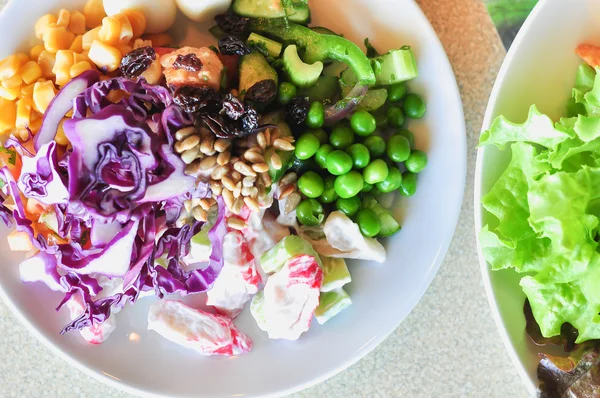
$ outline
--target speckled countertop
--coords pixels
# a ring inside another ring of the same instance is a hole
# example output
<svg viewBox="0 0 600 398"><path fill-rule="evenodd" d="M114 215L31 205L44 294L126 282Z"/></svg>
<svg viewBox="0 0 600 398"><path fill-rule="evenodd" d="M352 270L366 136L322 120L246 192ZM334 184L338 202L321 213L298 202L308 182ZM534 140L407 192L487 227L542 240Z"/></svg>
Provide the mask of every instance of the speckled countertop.
<svg viewBox="0 0 600 398"><path fill-rule="evenodd" d="M417 0L429 18L442 41L456 73L464 105L469 144L467 185L462 213L453 243L439 272L425 296L411 314L387 340L358 363L328 381L299 393L295 397L526 397L526 390L509 360L492 319L479 273L473 226L473 177L476 153L474 149L490 91L505 52L481 0ZM97 397L116 398L130 395L104 386L56 357L30 334L0 301L0 397ZM0 0L1 8L8 0Z"/></svg>

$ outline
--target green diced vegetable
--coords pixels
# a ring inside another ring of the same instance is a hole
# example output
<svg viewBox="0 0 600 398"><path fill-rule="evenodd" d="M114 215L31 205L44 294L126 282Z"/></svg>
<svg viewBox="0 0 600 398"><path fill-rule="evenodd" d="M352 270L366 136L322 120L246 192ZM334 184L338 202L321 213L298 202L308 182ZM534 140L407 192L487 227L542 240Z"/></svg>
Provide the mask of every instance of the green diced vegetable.
<svg viewBox="0 0 600 398"><path fill-rule="evenodd" d="M367 92L357 108L358 111L364 110L367 111L372 112L377 110L384 106L388 97L388 91L385 89L372 89Z"/></svg>
<svg viewBox="0 0 600 398"><path fill-rule="evenodd" d="M269 55L274 58L278 58L280 56L283 46L282 44L274 40L265 37L255 33L251 33L248 38L247 43L254 45L261 46L266 49Z"/></svg>
<svg viewBox="0 0 600 398"><path fill-rule="evenodd" d="M316 83L323 69L323 62L317 61L312 64L307 64L300 59L296 45L290 45L285 50L283 56L283 68L292 82L299 87L310 87Z"/></svg>
<svg viewBox="0 0 600 398"><path fill-rule="evenodd" d="M209 31L214 38L218 40L219 40L227 36L227 33L222 30L219 26L215 25L209 29Z"/></svg>
<svg viewBox="0 0 600 398"><path fill-rule="evenodd" d="M336 97L338 90L338 78L331 76L319 76L315 84L310 87L306 88L302 88L298 91L298 95L304 97L308 97L312 101L317 101L322 102L328 100L332 100Z"/></svg>
<svg viewBox="0 0 600 398"><path fill-rule="evenodd" d="M401 229L399 223L395 220L390 211L386 209L378 203L376 199L370 195L367 195L363 200L363 207L373 210L377 215L381 221L381 230L379 233L379 237L385 237L393 235Z"/></svg>
<svg viewBox="0 0 600 398"><path fill-rule="evenodd" d="M314 257L318 264L323 268L322 261L317 253L309 243L296 235L290 235L281 240L277 245L270 249L261 256L260 263L263 270L267 273L271 273L279 271L291 258L301 255L308 255Z"/></svg>
<svg viewBox="0 0 600 398"><path fill-rule="evenodd" d="M293 22L304 24L309 24L311 17L310 10L306 1L293 0L282 2L283 7L273 6L273 0L233 0L232 9L236 14L247 17L256 18L286 18Z"/></svg>
<svg viewBox="0 0 600 398"><path fill-rule="evenodd" d="M345 261L343 258L332 258L323 256L322 258L324 277L321 292L327 292L338 289L351 282L351 276Z"/></svg>
<svg viewBox="0 0 600 398"><path fill-rule="evenodd" d="M312 30L317 33L324 35L334 35L339 36L338 34L329 29L325 27L319 26L315 27L311 27Z"/></svg>
<svg viewBox="0 0 600 398"><path fill-rule="evenodd" d="M263 55L255 51L241 57L239 69L239 92L244 95L256 84L266 80L273 80L277 86L278 80L278 76L275 70L267 61Z"/></svg>
<svg viewBox="0 0 600 398"><path fill-rule="evenodd" d="M418 71L414 55L410 47L405 46L400 49L391 51L373 60L374 62L378 62L381 66L380 72L376 76L377 84L386 85L394 84L410 80L416 78L418 75Z"/></svg>
<svg viewBox="0 0 600 398"><path fill-rule="evenodd" d="M329 292L321 293L319 305L315 311L315 316L318 323L322 325L350 306L352 302L349 296L342 288Z"/></svg>
<svg viewBox="0 0 600 398"><path fill-rule="evenodd" d="M335 61L330 64L324 67L323 73L321 73L325 76L331 77L335 77L336 79L336 85L337 83L337 78L339 78L343 71L344 72L347 68L348 70L348 65L342 62L338 61Z"/></svg>

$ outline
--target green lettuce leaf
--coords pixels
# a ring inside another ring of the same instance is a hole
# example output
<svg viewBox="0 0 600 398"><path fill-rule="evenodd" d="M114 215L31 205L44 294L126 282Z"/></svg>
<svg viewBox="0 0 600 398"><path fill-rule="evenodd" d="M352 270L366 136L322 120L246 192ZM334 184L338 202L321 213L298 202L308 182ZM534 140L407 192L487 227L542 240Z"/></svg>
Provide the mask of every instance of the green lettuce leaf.
<svg viewBox="0 0 600 398"><path fill-rule="evenodd" d="M568 131L556 128L554 123L548 116L541 114L534 104L530 109L528 119L522 124L513 123L502 116L498 117L492 124L489 130L482 132L480 139L480 146L491 145L495 145L502 149L509 143L516 142L527 142L541 145L547 148L554 148L560 143L572 138L572 134Z"/></svg>

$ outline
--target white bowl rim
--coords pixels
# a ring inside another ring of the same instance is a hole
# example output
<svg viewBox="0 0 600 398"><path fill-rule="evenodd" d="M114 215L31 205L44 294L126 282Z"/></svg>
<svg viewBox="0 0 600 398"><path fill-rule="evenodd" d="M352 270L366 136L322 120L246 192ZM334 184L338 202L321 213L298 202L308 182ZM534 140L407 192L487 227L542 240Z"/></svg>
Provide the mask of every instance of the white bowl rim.
<svg viewBox="0 0 600 398"><path fill-rule="evenodd" d="M537 387L537 380L533 379L519 357L515 347L506 331L502 317L499 311L499 307L491 285L491 272L482 252L479 237L482 226L482 208L481 204L482 188L483 148L478 146L477 153L474 187L474 224L478 256L483 283L490 308L499 333L510 358L530 393L534 394ZM540 0L524 23L514 40L503 62L495 81L487 106L481 131L489 129L495 117L494 112L500 91L510 66L521 43L537 20L547 0Z"/></svg>
<svg viewBox="0 0 600 398"><path fill-rule="evenodd" d="M341 363L333 369L310 381L273 392L270 396L275 397L286 396L314 386L336 375L359 361L381 344L386 338L390 336L414 309L428 289L439 269L447 253L455 233L461 213L466 185L467 167L467 132L461 95L452 66L445 50L438 36L426 15L425 15L418 4L414 11L419 13L425 23L424 28L429 30L435 45L441 50L440 56L444 59L445 63L436 67L447 70L454 78L449 81L449 86L452 90L453 101L463 117L459 118L458 125L462 134L457 145L458 152L454 157L460 177L460 194L457 200L458 206L454 209L449 226L449 232L441 242L436 256L417 290L418 294L413 295L407 302L412 310L405 317L399 319L395 327L380 332L359 350L355 356ZM38 329L31 322L20 310L0 285L0 298L17 318L32 334L58 357L87 375L118 390L137 396L161 398L166 396L133 387L109 374L88 366L83 363L75 357L63 351L52 342ZM17 0L10 0L0 13L0 17L6 13L13 13L13 8L17 10ZM409 0L415 4L415 0Z"/></svg>

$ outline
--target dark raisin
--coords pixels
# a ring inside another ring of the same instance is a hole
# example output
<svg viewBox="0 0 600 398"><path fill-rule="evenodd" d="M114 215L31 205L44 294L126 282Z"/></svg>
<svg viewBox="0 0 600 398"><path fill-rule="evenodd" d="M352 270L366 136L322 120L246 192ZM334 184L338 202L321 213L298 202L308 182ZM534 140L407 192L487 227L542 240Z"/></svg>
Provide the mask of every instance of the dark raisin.
<svg viewBox="0 0 600 398"><path fill-rule="evenodd" d="M245 55L250 53L251 51L247 44L238 38L233 36L227 36L227 37L220 39L218 43L220 53L223 55Z"/></svg>
<svg viewBox="0 0 600 398"><path fill-rule="evenodd" d="M215 20L218 26L225 32L231 34L239 35L243 34L246 30L250 19L232 14L223 14L215 17Z"/></svg>
<svg viewBox="0 0 600 398"><path fill-rule="evenodd" d="M156 59L156 52L152 47L146 46L134 50L125 55L122 59L120 66L120 70L123 76L130 78L139 76L149 68Z"/></svg>
<svg viewBox="0 0 600 398"><path fill-rule="evenodd" d="M296 97L289 103L286 109L285 113L286 117L292 124L297 125L301 125L305 122L308 112L310 102L309 97Z"/></svg>
<svg viewBox="0 0 600 398"><path fill-rule="evenodd" d="M200 59L193 53L183 55L178 55L175 61L172 66L176 69L182 69L194 72L202 70L203 65Z"/></svg>
<svg viewBox="0 0 600 398"><path fill-rule="evenodd" d="M244 104L236 97L231 94L227 94L223 101L223 108L222 112L226 114L230 119L237 120L241 118L244 114L245 110Z"/></svg>
<svg viewBox="0 0 600 398"><path fill-rule="evenodd" d="M246 103L246 108L245 112L242 117L241 121L242 125L242 129L246 132L250 133L259 127L259 117L258 113L250 103Z"/></svg>
<svg viewBox="0 0 600 398"><path fill-rule="evenodd" d="M274 80L270 79L266 79L268 80L263 80L256 83L250 88L247 91L245 95L245 100L257 103L265 104L270 102L276 97L277 93L277 85Z"/></svg>
<svg viewBox="0 0 600 398"><path fill-rule="evenodd" d="M216 137L221 138L231 138L240 137L245 135L241 129L238 122L234 121L223 116L219 114L202 114L201 119Z"/></svg>
<svg viewBox="0 0 600 398"><path fill-rule="evenodd" d="M173 98L175 103L185 111L190 113L201 112L218 112L222 107L222 95L213 89L206 87L198 87L184 86L176 90Z"/></svg>

